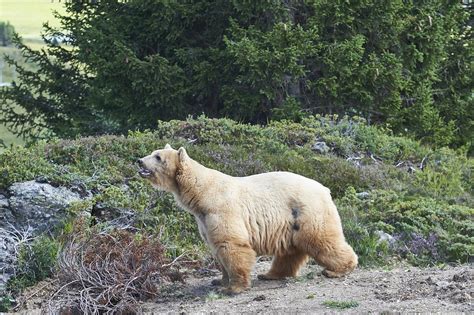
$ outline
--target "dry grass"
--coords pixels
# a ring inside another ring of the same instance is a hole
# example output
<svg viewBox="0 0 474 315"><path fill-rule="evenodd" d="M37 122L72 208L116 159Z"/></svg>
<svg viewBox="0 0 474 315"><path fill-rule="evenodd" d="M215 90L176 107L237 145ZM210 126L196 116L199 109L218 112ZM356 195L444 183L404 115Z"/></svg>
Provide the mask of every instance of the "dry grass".
<svg viewBox="0 0 474 315"><path fill-rule="evenodd" d="M164 256L165 249L158 239L146 236L139 236L125 230L116 230L112 232L86 236L77 234L68 241L60 256L58 275L60 287L49 300L47 313L73 313L78 312L86 314L125 314L138 312L140 307L139 302L149 300L157 296L160 292L160 285L166 282L183 280L182 274L177 271L176 264L177 260L170 263Z"/></svg>

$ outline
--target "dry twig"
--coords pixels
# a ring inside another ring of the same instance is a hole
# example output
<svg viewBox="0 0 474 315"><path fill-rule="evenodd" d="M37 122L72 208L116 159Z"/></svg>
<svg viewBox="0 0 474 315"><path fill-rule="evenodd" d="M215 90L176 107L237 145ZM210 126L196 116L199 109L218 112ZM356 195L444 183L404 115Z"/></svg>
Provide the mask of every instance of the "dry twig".
<svg viewBox="0 0 474 315"><path fill-rule="evenodd" d="M58 277L62 285L49 301L47 312L56 312L76 310L82 313L92 314L137 312L139 308L139 302L155 297L159 294L159 285L165 281L177 278L176 264L185 254L180 255L169 264L164 257L164 248L158 240L150 237L137 238L135 234L124 230L120 230L87 236L81 235L73 237L68 241L60 256Z"/></svg>

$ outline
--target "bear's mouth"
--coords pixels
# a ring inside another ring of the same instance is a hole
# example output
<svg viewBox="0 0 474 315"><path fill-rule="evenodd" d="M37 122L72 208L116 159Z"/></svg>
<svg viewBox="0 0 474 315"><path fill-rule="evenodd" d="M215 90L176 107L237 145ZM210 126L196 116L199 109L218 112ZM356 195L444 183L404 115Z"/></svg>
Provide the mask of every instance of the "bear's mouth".
<svg viewBox="0 0 474 315"><path fill-rule="evenodd" d="M140 176L144 178L150 177L152 175L152 171L149 170L144 168L141 168L138 173L139 173Z"/></svg>

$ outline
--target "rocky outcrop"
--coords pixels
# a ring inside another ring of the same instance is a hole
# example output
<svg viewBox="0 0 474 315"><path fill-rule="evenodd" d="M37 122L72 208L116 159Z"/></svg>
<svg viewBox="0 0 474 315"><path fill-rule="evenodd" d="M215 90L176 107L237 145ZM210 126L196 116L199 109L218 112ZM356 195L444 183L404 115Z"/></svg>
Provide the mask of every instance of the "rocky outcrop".
<svg viewBox="0 0 474 315"><path fill-rule="evenodd" d="M73 202L81 200L79 194L64 187L55 187L46 183L41 183L34 181L27 181L29 182L15 183L4 194L0 194L0 293L4 288L6 283L13 274L14 270L19 242L26 237L32 237L53 229L56 226L66 217L68 206Z"/></svg>
<svg viewBox="0 0 474 315"><path fill-rule="evenodd" d="M322 141L318 141L314 143L311 148L312 148L312 150L320 154L325 154L329 152L330 151L330 147L325 143L327 142Z"/></svg>
<svg viewBox="0 0 474 315"><path fill-rule="evenodd" d="M39 183L35 181L30 181L14 184L8 189L9 197L7 201L8 205L4 200L3 204L6 205L6 210L3 215L4 219L0 223L0 227L6 228L12 225L18 230L23 230L30 229L34 231L34 234L39 234L50 229L59 223L65 216L67 207L72 203L81 199L79 194L75 193L64 187L55 187L46 183Z"/></svg>

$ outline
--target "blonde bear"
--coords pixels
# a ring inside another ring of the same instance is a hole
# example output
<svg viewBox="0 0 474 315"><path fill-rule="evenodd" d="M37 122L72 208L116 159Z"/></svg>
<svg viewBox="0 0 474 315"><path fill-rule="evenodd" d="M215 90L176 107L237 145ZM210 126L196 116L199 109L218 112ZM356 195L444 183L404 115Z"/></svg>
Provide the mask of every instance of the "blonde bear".
<svg viewBox="0 0 474 315"><path fill-rule="evenodd" d="M141 176L148 179L154 187L172 193L180 206L194 215L201 235L222 268L222 280L215 283L224 286L223 292L228 294L239 293L251 286L250 273L255 263L257 255L273 255L272 265L268 273L257 276L262 280L273 280L296 276L298 271L311 255L324 269L323 274L329 277L340 277L349 273L357 266L358 260L357 256L345 240L339 215L328 188L315 181L299 175L287 172L273 172L243 177L233 177L205 167L189 157L185 149L174 150L167 144L164 149L155 151L150 155L138 160Z"/></svg>

